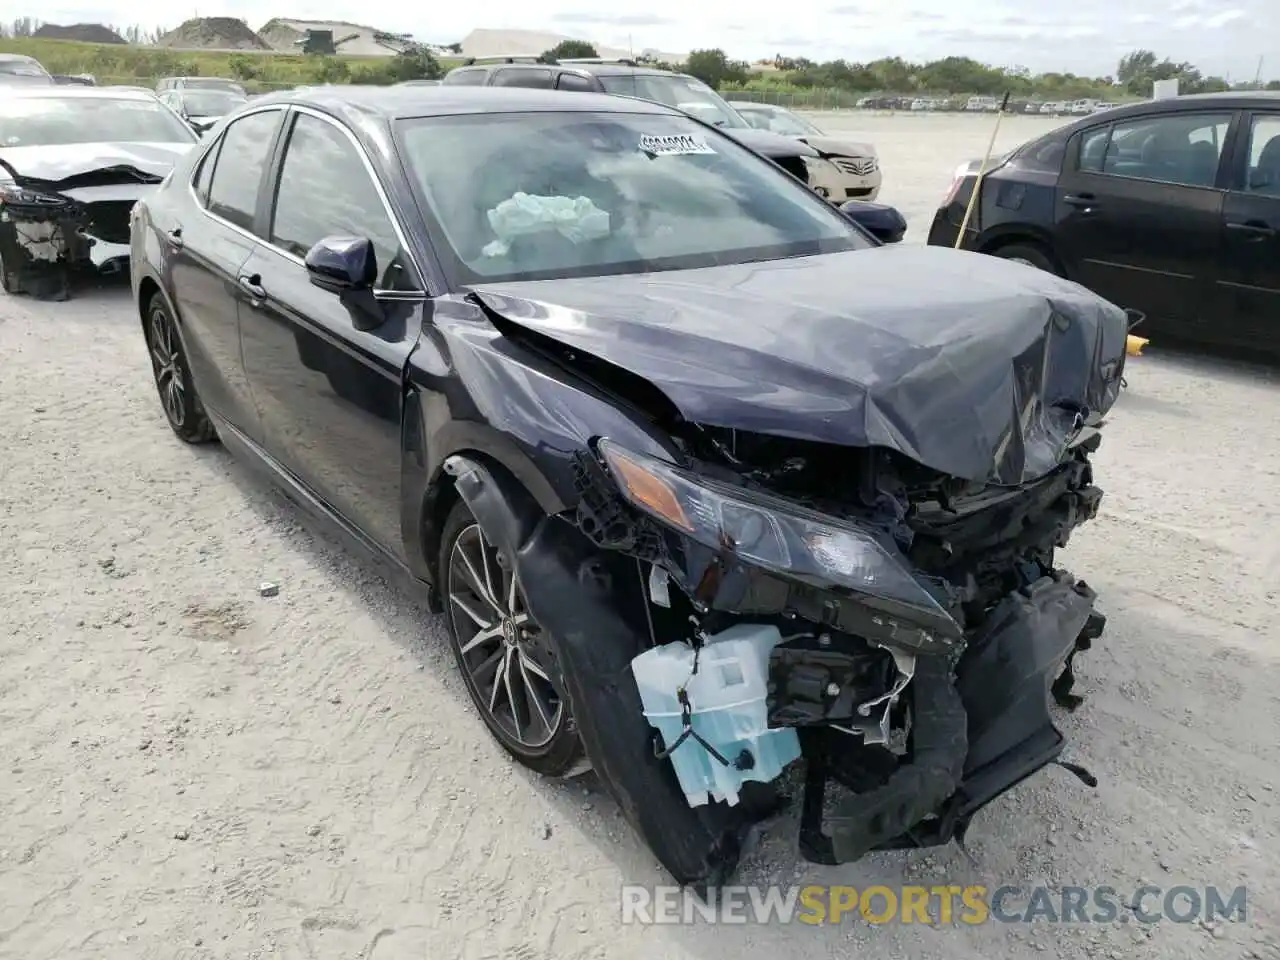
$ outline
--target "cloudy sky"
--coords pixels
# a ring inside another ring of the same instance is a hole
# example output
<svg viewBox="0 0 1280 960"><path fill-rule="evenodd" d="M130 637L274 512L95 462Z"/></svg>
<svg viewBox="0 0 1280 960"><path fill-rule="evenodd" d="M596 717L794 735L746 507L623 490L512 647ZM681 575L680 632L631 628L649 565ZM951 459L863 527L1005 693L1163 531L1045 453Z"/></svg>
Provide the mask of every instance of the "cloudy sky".
<svg viewBox="0 0 1280 960"><path fill-rule="evenodd" d="M779 52L816 59L868 60L895 54L916 61L961 54L1001 66L1025 66L1037 72L1063 70L1092 75L1111 74L1121 54L1138 46L1199 65L1204 72L1251 80L1264 54L1263 76L1280 78L1280 0L869 0L799 0L769 5L719 0L616 0L609 4L562 0L531 4L524 0L492 0L455 4L407 4L397 0L312 0L307 5L275 7L260 0L205 0L193 8L147 0L54 0L32 6L31 12L50 22L102 21L123 25L134 22L171 27L188 16L228 15L244 18L256 29L271 15L345 20L413 34L421 40L447 42L460 39L473 28L545 30L623 46L677 51L718 45L734 57L754 59Z"/></svg>

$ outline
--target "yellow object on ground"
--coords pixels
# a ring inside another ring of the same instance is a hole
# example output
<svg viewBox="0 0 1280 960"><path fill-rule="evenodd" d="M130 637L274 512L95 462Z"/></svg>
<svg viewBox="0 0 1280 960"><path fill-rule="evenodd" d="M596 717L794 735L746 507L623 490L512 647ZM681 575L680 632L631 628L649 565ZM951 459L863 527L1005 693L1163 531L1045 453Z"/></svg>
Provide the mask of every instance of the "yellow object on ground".
<svg viewBox="0 0 1280 960"><path fill-rule="evenodd" d="M1127 335L1126 351L1129 356L1140 356L1144 347L1149 343L1149 339L1131 335Z"/></svg>

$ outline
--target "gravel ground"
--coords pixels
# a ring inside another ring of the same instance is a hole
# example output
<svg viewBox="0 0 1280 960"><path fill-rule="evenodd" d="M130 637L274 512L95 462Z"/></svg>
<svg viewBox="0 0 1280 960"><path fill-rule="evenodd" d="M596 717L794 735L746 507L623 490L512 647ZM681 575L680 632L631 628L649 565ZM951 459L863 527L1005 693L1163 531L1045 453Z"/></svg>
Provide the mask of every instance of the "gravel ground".
<svg viewBox="0 0 1280 960"><path fill-rule="evenodd" d="M0 956L17 960L112 958L671 958L844 957L861 948L880 958L1104 957L1279 957L1275 904L1280 903L1280 643L1280 549L1266 532L1280 528L1280 385L1274 372L1162 355L1157 345L1133 363L1097 462L1105 513L1077 535L1064 560L1098 589L1111 622L1104 640L1078 662L1085 706L1062 720L1072 755L1101 779L1093 792L1058 768L1040 773L982 813L969 835L975 865L954 848L873 857L843 868L816 868L795 856L795 808L768 825L742 871L749 882L1107 884L1126 892L1144 883L1251 888L1247 923L1024 926L650 927L620 925L619 885L668 881L593 781L554 786L521 771L487 738L457 678L440 622L409 599L404 585L310 523L219 448L196 450L176 442L163 421L127 292L115 286L58 305L0 298L0 555L8 598L0 613ZM977 118L843 117L819 121L869 135L879 146L888 177L883 199L903 206L917 241L956 163L983 150L991 126ZM1008 146L1049 124L1013 119L1004 128ZM279 596L259 597L262 580L279 582Z"/></svg>

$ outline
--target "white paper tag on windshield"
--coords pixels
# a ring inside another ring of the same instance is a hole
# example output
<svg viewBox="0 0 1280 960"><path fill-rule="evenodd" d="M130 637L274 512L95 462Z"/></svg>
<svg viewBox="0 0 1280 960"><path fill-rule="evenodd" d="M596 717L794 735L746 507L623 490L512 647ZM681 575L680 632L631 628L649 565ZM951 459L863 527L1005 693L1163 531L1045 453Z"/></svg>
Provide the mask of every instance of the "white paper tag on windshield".
<svg viewBox="0 0 1280 960"><path fill-rule="evenodd" d="M666 135L662 136L646 135L641 137L639 150L652 156L677 155L715 154L714 150L703 139L690 135Z"/></svg>

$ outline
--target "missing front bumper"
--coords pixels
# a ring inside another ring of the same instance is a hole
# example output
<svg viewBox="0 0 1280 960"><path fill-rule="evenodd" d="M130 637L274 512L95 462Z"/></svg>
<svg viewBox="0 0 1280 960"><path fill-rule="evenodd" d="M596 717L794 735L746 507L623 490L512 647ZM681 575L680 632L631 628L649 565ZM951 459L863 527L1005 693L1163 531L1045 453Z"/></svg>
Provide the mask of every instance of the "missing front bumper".
<svg viewBox="0 0 1280 960"><path fill-rule="evenodd" d="M831 864L852 861L873 850L939 845L962 837L972 817L987 804L1058 758L1066 741L1049 716L1049 696L1072 709L1080 700L1072 695L1074 653L1089 648L1105 627L1105 618L1094 610L1095 591L1062 570L1004 598L970 642L954 669L941 657L918 658L914 683L911 757L872 786L850 782L840 759L829 746L813 749L807 774L801 833L802 854L816 862ZM827 784L837 778L856 791L824 820ZM1096 784L1086 772L1075 771L1086 784Z"/></svg>

